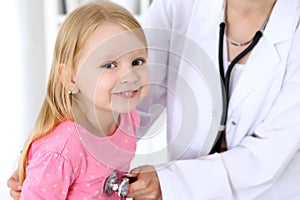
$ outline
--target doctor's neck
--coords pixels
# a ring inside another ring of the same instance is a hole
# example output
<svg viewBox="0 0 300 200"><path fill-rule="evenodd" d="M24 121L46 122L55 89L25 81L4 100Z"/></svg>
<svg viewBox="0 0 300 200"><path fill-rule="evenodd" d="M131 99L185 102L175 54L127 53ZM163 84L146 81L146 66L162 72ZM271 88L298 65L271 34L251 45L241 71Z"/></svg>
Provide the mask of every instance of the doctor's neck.
<svg viewBox="0 0 300 200"><path fill-rule="evenodd" d="M236 12L240 12L249 14L254 13L259 14L259 13L263 14L267 12L272 9L273 5L275 4L276 0L226 0L226 5L227 9L231 10L235 10Z"/></svg>

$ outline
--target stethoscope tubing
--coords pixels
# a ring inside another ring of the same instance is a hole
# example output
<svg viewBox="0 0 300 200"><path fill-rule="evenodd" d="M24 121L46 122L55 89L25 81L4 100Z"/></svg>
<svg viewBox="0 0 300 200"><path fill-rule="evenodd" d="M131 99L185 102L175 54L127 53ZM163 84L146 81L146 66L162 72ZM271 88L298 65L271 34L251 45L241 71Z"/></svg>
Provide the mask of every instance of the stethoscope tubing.
<svg viewBox="0 0 300 200"><path fill-rule="evenodd" d="M256 32L252 42L251 41L250 45L234 58L228 67L226 74L224 73L223 52L223 48L224 48L223 44L225 32L225 22L222 22L221 24L220 22L219 41L218 57L219 65L219 69L221 80L221 84L223 84L224 85L220 88L224 88L224 91L222 91L224 103L223 102L224 107L223 114L222 118L224 123L223 125L225 128L220 132L218 136L217 141L211 151L210 154L217 152L220 152L222 142L222 138L224 137L226 129L227 116L228 114L228 108L230 99L229 94L229 89L231 73L233 69L236 64L240 60L246 55L256 46L260 39L263 35L262 31L260 30Z"/></svg>

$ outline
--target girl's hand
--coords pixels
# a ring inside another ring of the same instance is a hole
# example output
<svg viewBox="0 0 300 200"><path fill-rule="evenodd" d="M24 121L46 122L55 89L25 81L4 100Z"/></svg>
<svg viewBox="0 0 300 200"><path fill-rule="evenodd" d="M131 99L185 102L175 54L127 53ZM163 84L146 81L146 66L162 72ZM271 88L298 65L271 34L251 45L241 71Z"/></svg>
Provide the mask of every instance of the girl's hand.
<svg viewBox="0 0 300 200"><path fill-rule="evenodd" d="M141 166L132 170L130 173L132 177L136 177L137 179L135 182L131 183L127 197L132 198L135 200L162 200L162 196L161 191L159 180L155 169L153 166L145 165L146 166Z"/></svg>
<svg viewBox="0 0 300 200"><path fill-rule="evenodd" d="M10 189L10 196L15 200L19 200L21 195L21 186L19 184L17 172L17 170L13 172L12 176L8 179L7 184L7 185Z"/></svg>

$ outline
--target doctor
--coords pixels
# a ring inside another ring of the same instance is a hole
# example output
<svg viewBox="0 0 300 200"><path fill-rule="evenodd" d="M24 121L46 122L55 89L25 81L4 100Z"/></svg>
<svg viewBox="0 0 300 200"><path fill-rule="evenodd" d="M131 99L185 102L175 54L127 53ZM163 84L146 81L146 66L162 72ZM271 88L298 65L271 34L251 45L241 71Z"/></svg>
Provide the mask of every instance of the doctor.
<svg viewBox="0 0 300 200"><path fill-rule="evenodd" d="M294 0L199 0L154 0L144 23L144 27L152 27L172 30L186 35L198 43L212 59L216 66L223 65L224 75L232 62L236 62L235 58L249 46L254 46L233 65L227 92L230 98L227 114L226 133L223 137L222 146L227 147L227 151L219 153L220 148L215 148L210 155L203 155L202 143L200 138L205 138L206 132L199 129L193 143L179 159L172 157L172 152L176 152L176 145L171 147L170 152L172 162L164 167L142 166L135 169L131 172L136 174L138 179L135 183L131 184L129 196L136 200L155 199L174 200L218 199L300 199L300 26L300 0ZM171 55L164 55L156 53L149 54L153 62L157 62L167 65L172 63L166 72L151 76L157 81L161 81L165 87L153 90L149 95L148 101L144 102L141 113L147 113L147 107L156 104L165 105L167 109L167 121L168 139L174 139L174 130L180 117L173 106L176 99L169 95L167 88L175 84L176 77L169 78L171 73L175 70L172 66L179 66L178 72L188 70L180 65ZM219 34L222 21L224 34ZM257 38L253 36L259 31Z"/></svg>

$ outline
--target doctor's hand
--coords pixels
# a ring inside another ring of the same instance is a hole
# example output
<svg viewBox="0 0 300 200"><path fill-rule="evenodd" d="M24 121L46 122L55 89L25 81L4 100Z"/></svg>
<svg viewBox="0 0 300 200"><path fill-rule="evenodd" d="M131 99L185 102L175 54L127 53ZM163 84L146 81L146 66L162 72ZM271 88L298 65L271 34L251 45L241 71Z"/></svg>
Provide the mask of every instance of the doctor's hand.
<svg viewBox="0 0 300 200"><path fill-rule="evenodd" d="M19 184L17 172L17 169L8 180L7 183L7 185L10 189L10 196L15 200L19 200L21 195L21 186Z"/></svg>
<svg viewBox="0 0 300 200"><path fill-rule="evenodd" d="M162 200L162 195L159 181L158 176L154 167L149 165L144 165L146 166L141 166L136 168L131 171L130 170L131 177L136 177L137 179L135 182L131 183L127 197L133 198L135 200Z"/></svg>

